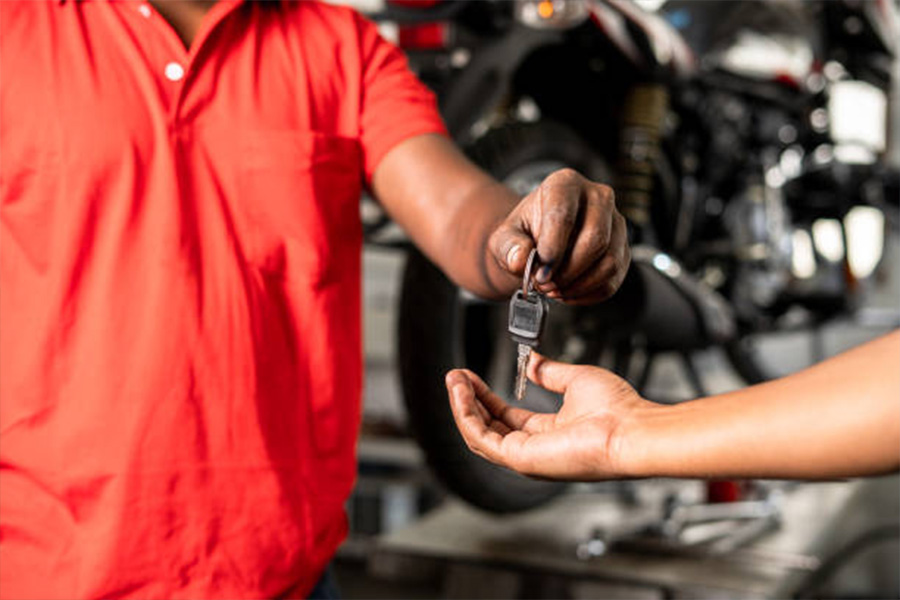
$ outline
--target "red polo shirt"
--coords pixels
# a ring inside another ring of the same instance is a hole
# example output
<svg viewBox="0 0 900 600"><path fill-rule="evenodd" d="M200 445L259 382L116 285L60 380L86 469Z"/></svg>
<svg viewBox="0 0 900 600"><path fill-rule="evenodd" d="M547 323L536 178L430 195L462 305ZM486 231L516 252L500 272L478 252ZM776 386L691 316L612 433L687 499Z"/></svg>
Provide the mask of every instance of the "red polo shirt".
<svg viewBox="0 0 900 600"><path fill-rule="evenodd" d="M392 147L409 136L444 131L431 95L408 71L402 54L380 38L373 26L348 9L310 3L219 3L209 12L189 52L169 25L145 2L0 2L0 405L0 595L11 598L135 597L142 598L270 597L309 590L347 531L343 505L353 485L361 382L359 197L362 184Z"/></svg>

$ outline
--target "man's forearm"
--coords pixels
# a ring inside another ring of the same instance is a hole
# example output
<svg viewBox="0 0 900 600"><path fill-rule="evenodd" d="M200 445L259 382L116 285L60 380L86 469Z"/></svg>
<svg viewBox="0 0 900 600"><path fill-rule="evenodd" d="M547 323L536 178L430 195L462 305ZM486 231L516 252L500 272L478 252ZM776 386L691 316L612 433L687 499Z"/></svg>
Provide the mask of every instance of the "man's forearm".
<svg viewBox="0 0 900 600"><path fill-rule="evenodd" d="M492 233L521 199L512 190L497 182L493 182L488 185L471 190L459 209L447 224L441 254L445 256L466 256L468 260L448 261L448 274L462 287L483 298L500 298L509 296L520 281L499 264L489 249L488 242Z"/></svg>
<svg viewBox="0 0 900 600"><path fill-rule="evenodd" d="M850 351L814 367L779 380L730 393L669 407L654 407L630 418L620 435L621 460L625 470L632 476L741 477L781 478L828 478L881 473L897 470L900 462L900 333L895 333Z"/></svg>
<svg viewBox="0 0 900 600"><path fill-rule="evenodd" d="M485 298L499 298L509 295L521 281L530 249L535 248L544 263L534 278L539 290L565 302L587 304L605 300L619 287L630 262L625 220L616 210L613 191L608 186L588 180L571 169L559 169L522 199L475 165L442 136L422 134L400 143L381 160L372 177L372 189L392 218L409 233L416 245L457 284Z"/></svg>
<svg viewBox="0 0 900 600"><path fill-rule="evenodd" d="M469 161L445 137L426 134L403 142L384 159L373 179L373 188L393 219L411 235L415 244L457 284L480 296L489 298L507 295L515 286L515 278L504 271L488 251L487 242L492 232L507 216L520 199L511 190L496 181Z"/></svg>

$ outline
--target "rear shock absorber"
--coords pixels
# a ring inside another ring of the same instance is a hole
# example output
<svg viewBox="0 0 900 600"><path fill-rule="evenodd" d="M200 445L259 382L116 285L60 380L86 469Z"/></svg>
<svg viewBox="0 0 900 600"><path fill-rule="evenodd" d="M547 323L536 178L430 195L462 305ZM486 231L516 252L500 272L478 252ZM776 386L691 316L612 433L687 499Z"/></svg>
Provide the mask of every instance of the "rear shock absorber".
<svg viewBox="0 0 900 600"><path fill-rule="evenodd" d="M650 220L651 199L653 194L656 161L660 151L660 142L664 120L668 109L669 95L665 86L658 83L640 83L631 88L626 96L621 120L622 124L616 174L617 205L624 216L641 230L645 230Z"/></svg>

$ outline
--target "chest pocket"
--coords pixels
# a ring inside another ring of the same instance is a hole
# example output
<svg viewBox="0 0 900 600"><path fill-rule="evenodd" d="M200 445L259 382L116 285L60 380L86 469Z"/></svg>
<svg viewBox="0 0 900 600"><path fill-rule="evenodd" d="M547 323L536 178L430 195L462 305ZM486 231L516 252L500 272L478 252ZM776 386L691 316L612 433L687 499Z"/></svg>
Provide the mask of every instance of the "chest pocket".
<svg viewBox="0 0 900 600"><path fill-rule="evenodd" d="M265 131L246 134L241 137L240 202L244 220L246 259L268 274L287 279L300 279L316 287L328 285L340 278L345 251L356 251L356 242L360 235L359 200L361 189L361 153L357 140L310 131Z"/></svg>

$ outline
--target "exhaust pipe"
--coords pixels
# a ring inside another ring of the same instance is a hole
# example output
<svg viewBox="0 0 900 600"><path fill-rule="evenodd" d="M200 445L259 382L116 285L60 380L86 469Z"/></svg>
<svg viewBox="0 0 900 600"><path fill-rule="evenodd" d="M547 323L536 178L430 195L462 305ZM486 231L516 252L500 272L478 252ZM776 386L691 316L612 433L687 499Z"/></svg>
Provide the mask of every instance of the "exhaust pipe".
<svg viewBox="0 0 900 600"><path fill-rule="evenodd" d="M603 322L603 326L616 334L627 335L639 333L645 337L648 347L658 351L675 350L684 351L727 343L737 336L737 327L733 311L729 303L717 292L691 275L671 256L648 246L632 247L632 265L621 287L613 297L595 308Z"/></svg>

